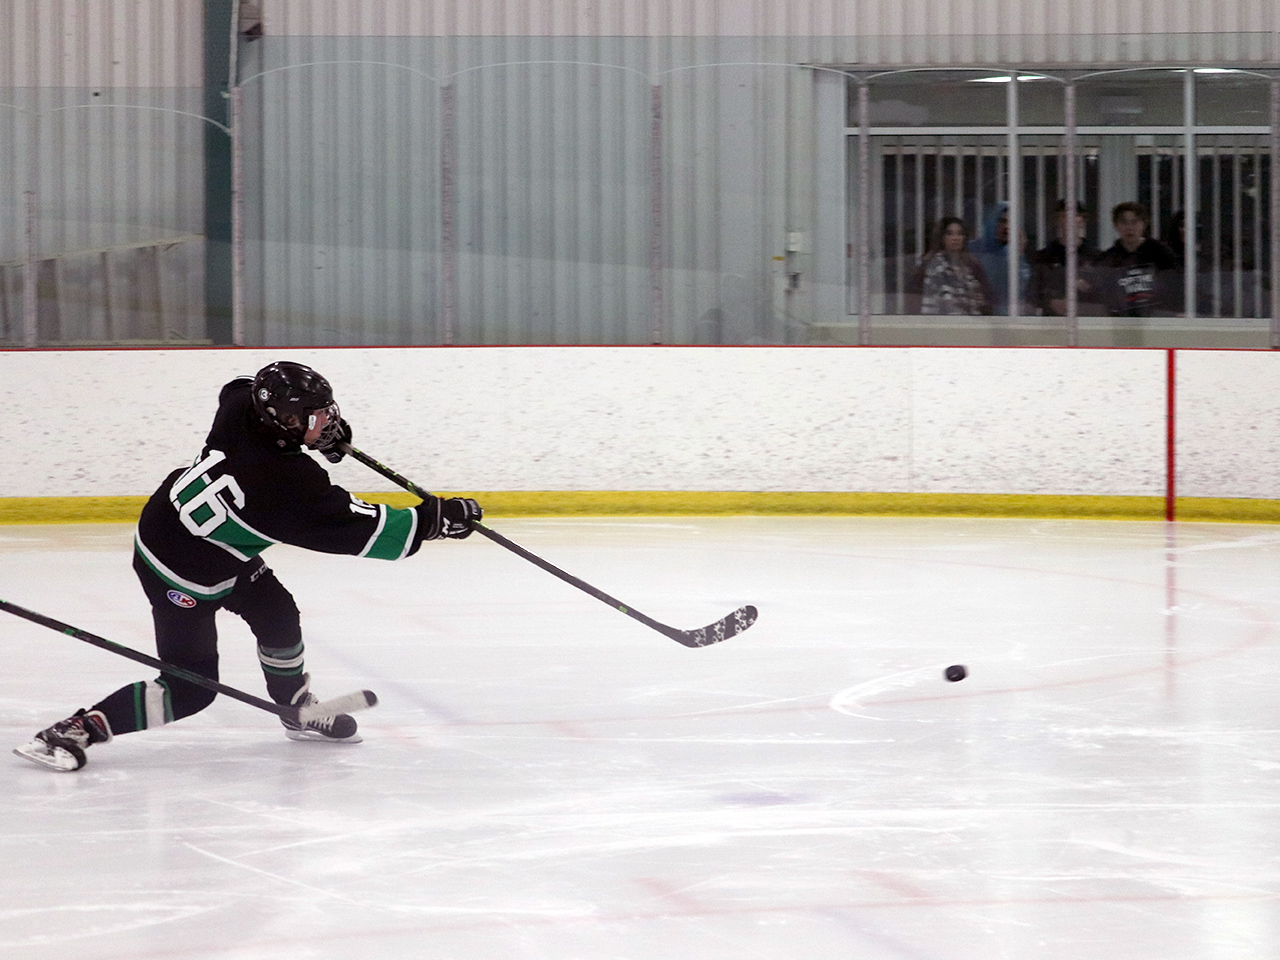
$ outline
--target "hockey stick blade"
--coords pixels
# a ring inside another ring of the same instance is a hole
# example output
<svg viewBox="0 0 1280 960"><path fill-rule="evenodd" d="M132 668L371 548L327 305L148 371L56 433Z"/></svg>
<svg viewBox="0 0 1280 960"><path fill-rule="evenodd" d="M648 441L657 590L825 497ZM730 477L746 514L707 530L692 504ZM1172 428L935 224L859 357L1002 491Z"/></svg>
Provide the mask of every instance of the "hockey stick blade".
<svg viewBox="0 0 1280 960"><path fill-rule="evenodd" d="M671 628L661 631L671 638L688 647L694 648L708 646L742 633L756 621L759 612L753 605L747 605L742 607L725 617L697 630L679 630Z"/></svg>
<svg viewBox="0 0 1280 960"><path fill-rule="evenodd" d="M329 718L341 713L349 713L370 708L377 705L379 699L371 690L360 690L323 701L317 702L297 709L297 719L300 724L305 724L311 721Z"/></svg>

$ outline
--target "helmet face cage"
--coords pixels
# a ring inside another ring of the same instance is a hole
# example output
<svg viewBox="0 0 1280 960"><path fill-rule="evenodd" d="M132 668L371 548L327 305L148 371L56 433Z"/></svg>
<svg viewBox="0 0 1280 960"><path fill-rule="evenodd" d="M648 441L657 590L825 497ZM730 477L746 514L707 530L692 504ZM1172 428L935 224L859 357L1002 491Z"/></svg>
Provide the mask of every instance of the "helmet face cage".
<svg viewBox="0 0 1280 960"><path fill-rule="evenodd" d="M313 429L316 415L322 411L328 413L328 420L311 447L325 447L342 438L339 406L334 402L331 387L325 378L308 366L280 360L263 368L254 378L252 397L255 410L263 423L282 439L301 444L309 430Z"/></svg>
<svg viewBox="0 0 1280 960"><path fill-rule="evenodd" d="M315 441L308 445L313 448L322 450L333 445L342 439L341 417L338 405L334 402L323 408L329 417ZM308 432L314 425L314 419L317 411L313 411L309 414L307 428Z"/></svg>

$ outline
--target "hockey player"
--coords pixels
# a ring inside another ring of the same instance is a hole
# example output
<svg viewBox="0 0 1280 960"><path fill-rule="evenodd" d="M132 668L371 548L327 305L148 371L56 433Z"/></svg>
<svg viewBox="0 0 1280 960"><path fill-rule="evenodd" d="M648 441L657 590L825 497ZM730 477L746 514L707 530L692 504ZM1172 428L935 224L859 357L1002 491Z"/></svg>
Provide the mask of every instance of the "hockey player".
<svg viewBox="0 0 1280 960"><path fill-rule="evenodd" d="M159 659L215 680L219 678L215 612L224 608L242 617L252 629L269 696L278 704L308 705L318 700L309 690L298 607L259 554L278 541L322 552L394 560L414 554L424 540L467 537L483 512L474 499L430 497L410 510L366 503L330 481L326 472L302 447L317 450L336 464L344 455L336 447L353 436L324 377L305 365L281 361L224 385L206 446L192 466L172 471L145 505L136 532L133 566L152 608ZM133 683L42 731L15 753L55 770L70 772L85 766L85 749L120 734L157 727L201 711L215 699L212 691L162 672L157 679ZM352 743L361 740L354 718L340 714L300 726L281 720L291 739Z"/></svg>

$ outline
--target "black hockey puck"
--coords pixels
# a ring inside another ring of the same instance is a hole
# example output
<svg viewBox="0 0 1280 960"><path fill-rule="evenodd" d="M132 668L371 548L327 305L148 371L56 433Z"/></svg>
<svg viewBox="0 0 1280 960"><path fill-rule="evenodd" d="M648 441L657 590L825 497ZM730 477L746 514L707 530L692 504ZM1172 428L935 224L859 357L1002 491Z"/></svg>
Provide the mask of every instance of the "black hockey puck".
<svg viewBox="0 0 1280 960"><path fill-rule="evenodd" d="M966 667L962 665L956 664L947 667L944 672L945 677L948 681L957 682L964 679L967 675Z"/></svg>

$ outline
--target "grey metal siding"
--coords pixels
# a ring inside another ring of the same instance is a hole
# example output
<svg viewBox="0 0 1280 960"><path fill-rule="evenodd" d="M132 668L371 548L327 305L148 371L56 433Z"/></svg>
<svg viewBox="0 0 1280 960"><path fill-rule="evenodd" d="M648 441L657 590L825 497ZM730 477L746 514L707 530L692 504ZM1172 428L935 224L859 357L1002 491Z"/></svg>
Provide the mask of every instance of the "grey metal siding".
<svg viewBox="0 0 1280 960"><path fill-rule="evenodd" d="M201 118L201 0L136 0L127 4L89 0L10 0L0 5L0 311L4 340L21 340L24 264L31 241L39 268L39 339L59 342L203 337L201 233L203 229L203 138L206 121ZM28 195L34 199L34 219L28 223Z"/></svg>
<svg viewBox="0 0 1280 960"><path fill-rule="evenodd" d="M612 342L790 342L807 323L844 312L847 195L838 76L819 78L820 69L939 65L1239 64L1273 68L1280 59L1280 5L1271 0L1077 0L548 0L263 0L266 38L240 45L244 93L246 343L257 344ZM201 258L188 255L202 227L201 0L8 0L0 5L0 263L14 264L26 254L26 193L36 194L38 255L59 264L44 271L74 293L42 322L56 339L122 336L121 331L198 336ZM12 341L20 266L0 273L0 336ZM145 318L153 286L180 308L176 320Z"/></svg>

